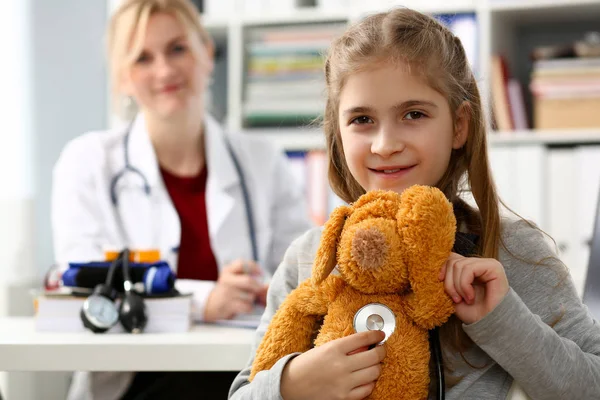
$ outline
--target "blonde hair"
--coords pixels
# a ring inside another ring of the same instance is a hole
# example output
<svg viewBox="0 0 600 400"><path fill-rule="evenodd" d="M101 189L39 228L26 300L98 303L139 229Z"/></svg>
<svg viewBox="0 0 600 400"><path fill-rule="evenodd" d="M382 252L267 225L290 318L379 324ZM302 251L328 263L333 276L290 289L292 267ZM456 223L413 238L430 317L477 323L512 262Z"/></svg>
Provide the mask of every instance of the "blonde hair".
<svg viewBox="0 0 600 400"><path fill-rule="evenodd" d="M196 7L188 0L124 0L111 17L107 34L107 50L109 62L109 68L112 78L111 91L116 112L122 112L123 108L122 97L119 92L121 77L124 70L132 65L141 53L147 24L151 16L156 13L168 13L176 17L183 25L191 36L196 35L199 39L201 44L208 45L212 43L212 39L200 21L200 15Z"/></svg>
<svg viewBox="0 0 600 400"><path fill-rule="evenodd" d="M339 121L339 97L348 76L378 63L396 63L407 65L410 71L424 80L447 99L455 123L457 113L462 106L469 114L469 133L465 144L461 149L453 150L447 170L436 186L454 203L458 222L468 226L470 231L480 234L479 253L483 257L497 258L501 237L499 201L492 178L488 159L486 139L486 126L480 94L461 42L444 26L433 18L409 9L399 8L388 12L372 15L351 27L340 37L333 42L326 59L325 70L327 89L327 100L323 123L329 155L329 181L335 193L347 202L354 202L365 191L351 174L345 160L340 134ZM445 336L457 348L465 348L466 339L456 319L450 332L446 331ZM478 213L460 199L459 194L462 182L468 182L478 208Z"/></svg>

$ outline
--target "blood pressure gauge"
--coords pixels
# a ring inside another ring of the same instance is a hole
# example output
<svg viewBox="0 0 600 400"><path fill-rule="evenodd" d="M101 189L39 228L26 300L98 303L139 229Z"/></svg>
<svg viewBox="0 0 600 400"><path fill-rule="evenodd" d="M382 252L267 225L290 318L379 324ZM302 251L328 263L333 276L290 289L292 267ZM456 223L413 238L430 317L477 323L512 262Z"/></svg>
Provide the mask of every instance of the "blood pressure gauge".
<svg viewBox="0 0 600 400"><path fill-rule="evenodd" d="M390 308L380 303L371 303L364 306L356 312L353 322L355 333L374 330L384 331L386 337L378 344L383 344L391 335L395 331L396 321L395 316Z"/></svg>
<svg viewBox="0 0 600 400"><path fill-rule="evenodd" d="M119 314L118 309L114 301L107 297L100 294L93 294L86 299L81 310L81 314L83 322L86 327L94 332L104 332L115 326L119 319Z"/></svg>

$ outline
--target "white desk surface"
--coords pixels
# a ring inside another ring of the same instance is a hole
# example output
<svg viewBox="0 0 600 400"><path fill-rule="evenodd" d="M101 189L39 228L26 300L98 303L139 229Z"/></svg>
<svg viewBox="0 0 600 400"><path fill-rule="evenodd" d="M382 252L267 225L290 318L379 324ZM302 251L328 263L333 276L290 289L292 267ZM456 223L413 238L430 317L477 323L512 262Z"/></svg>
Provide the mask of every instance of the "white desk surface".
<svg viewBox="0 0 600 400"><path fill-rule="evenodd" d="M240 371L247 363L254 334L254 329L235 328L209 325L195 325L190 332L170 334L94 334L90 332L80 333L52 333L35 331L33 318L9 317L0 319L0 371L187 371Z"/></svg>

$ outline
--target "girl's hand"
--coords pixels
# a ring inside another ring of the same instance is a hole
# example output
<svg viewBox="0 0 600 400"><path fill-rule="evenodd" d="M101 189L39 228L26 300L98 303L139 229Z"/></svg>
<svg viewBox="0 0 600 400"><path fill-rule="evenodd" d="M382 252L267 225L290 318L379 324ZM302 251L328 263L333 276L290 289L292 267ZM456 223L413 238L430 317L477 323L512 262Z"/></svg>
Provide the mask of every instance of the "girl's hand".
<svg viewBox="0 0 600 400"><path fill-rule="evenodd" d="M502 300L508 292L509 284L502 264L495 259L485 258L468 258L452 252L441 270L439 276L440 281L444 281L445 292L451 297L455 303L456 316L465 324L471 324L480 320L495 308Z"/></svg>
<svg viewBox="0 0 600 400"><path fill-rule="evenodd" d="M284 400L308 399L315 400L329 400L333 399L358 400L363 399L370 395L381 372L381 361L385 358L386 351L384 346L376 346L372 349L364 350L370 346L377 343L384 339L385 335L382 331L369 331L354 334L335 340L314 348L290 360L284 368L281 379L280 392Z"/></svg>
<svg viewBox="0 0 600 400"><path fill-rule="evenodd" d="M218 280L207 300L204 317L207 322L213 322L220 319L229 319L241 313L250 313L253 309L257 296L262 296L265 289L263 284L258 281L256 277L260 275L260 269L256 262L237 260L226 266L220 273Z"/></svg>

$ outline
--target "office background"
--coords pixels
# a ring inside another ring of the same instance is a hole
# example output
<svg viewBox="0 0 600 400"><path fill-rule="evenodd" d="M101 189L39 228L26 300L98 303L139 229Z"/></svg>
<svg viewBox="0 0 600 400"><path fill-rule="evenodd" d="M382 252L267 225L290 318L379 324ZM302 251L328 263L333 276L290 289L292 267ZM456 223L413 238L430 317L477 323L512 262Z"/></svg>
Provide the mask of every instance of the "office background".
<svg viewBox="0 0 600 400"><path fill-rule="evenodd" d="M204 21L217 43L218 57L211 93L212 111L228 128L268 137L283 146L289 153L299 178L305 183L314 221L321 223L338 200L328 192L320 167L324 165L323 140L318 129L298 125L318 115L319 76L317 72L303 99L264 105L264 96L274 98L291 87L283 75L281 86L255 78L271 65L260 55L273 50L270 43L292 33L301 37L305 29L322 32L314 44L298 39L297 45L322 50L324 40L367 13L399 5L409 6L441 17L462 38L489 108L495 111L495 130L490 133L493 170L502 197L516 212L535 221L556 239L563 258L571 270L580 291L583 287L600 181L600 102L590 103L589 99L600 99L600 90L580 99L572 92L567 103L552 102L552 97L530 94L531 79L543 75L544 64L534 64L531 58L534 49L579 41L599 27L600 0L434 0L430 1L290 0L198 0L205 14ZM114 126L120 122L111 115L109 88L104 52L104 31L108 15L120 0L7 0L0 15L0 39L5 56L0 66L3 129L0 161L0 249L4 259L0 266L0 315L29 315L33 309L28 290L41 282L43 274L53 261L49 212L52 168L65 142L86 131ZM34 399L45 393L63 390L66 382L48 374L0 373L0 388L7 398ZM499 64L505 63L510 75L499 73ZM577 69L577 63L561 67Z"/></svg>

